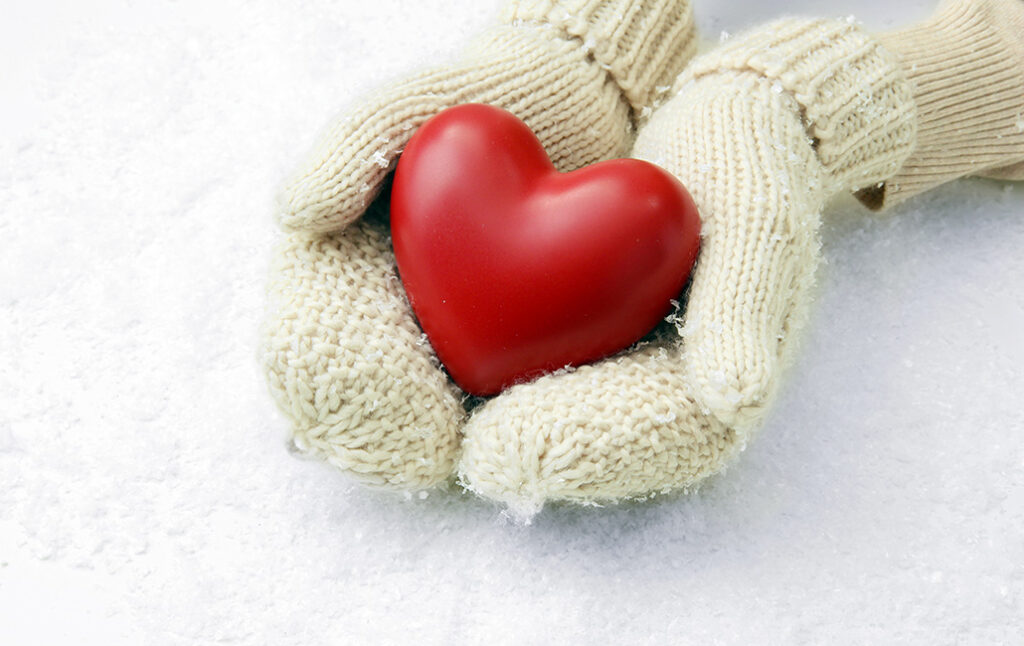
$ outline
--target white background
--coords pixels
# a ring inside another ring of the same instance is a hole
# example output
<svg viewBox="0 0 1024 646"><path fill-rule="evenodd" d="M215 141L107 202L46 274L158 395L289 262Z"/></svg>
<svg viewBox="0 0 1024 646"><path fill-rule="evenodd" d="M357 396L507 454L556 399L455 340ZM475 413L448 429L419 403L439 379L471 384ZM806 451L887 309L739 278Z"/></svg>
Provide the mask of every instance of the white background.
<svg viewBox="0 0 1024 646"><path fill-rule="evenodd" d="M455 490L408 497L366 490L329 468L288 453L285 422L271 404L254 356L270 247L276 236L271 207L274 189L330 115L383 80L449 55L496 14L496 0L255 1L6 2L0 22L0 644L279 644L362 643L1021 644L1024 619L1024 280L1024 187L969 179L932 192L883 217L869 214L844 197L828 210L818 307L782 397L760 435L732 467L694 493L601 509L552 506L525 527L507 521L499 508ZM858 17L871 29L891 28L929 14L932 1L702 1L696 7L707 40L785 12Z"/></svg>

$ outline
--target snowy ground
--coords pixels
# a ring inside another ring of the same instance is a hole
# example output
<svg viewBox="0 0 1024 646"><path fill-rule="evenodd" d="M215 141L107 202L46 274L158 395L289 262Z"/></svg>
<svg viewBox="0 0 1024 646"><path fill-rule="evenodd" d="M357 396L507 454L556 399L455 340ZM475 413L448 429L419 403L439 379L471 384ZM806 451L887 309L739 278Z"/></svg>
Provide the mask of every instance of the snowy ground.
<svg viewBox="0 0 1024 646"><path fill-rule="evenodd" d="M330 114L381 80L447 54L494 16L496 0L257 1L65 2L5 3L0 41L0 644L634 643L727 644L1009 644L1024 639L1024 288L1024 187L970 179L936 191L885 217L873 217L844 199L830 211L820 305L783 397L760 436L733 467L694 494L605 509L548 508L528 527L507 523L498 508L456 491L409 498L365 490L329 468L288 454L284 419L274 409L256 365L254 347L273 228L270 208L273 189ZM696 3L708 38L787 11L859 16L873 29L924 17L932 2L718 2Z"/></svg>

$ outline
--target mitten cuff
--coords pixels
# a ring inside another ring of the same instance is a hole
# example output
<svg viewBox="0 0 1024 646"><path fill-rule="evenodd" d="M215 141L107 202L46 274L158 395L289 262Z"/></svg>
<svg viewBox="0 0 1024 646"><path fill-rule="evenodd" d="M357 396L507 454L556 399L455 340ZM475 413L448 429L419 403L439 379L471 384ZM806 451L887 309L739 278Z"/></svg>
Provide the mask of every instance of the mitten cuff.
<svg viewBox="0 0 1024 646"><path fill-rule="evenodd" d="M833 190L857 188L876 183L896 172L911 152L915 138L915 107L909 85L898 70L895 58L852 22L827 20L783 19L737 37L692 64L683 75L681 83L725 70L751 71L774 81L773 91L790 93L802 109L805 124L821 162L835 183Z"/></svg>
<svg viewBox="0 0 1024 646"><path fill-rule="evenodd" d="M696 51L696 32L689 0L518 0L510 3L503 15L505 21L512 24L524 22L550 24L562 32L567 39L578 39L598 64L608 71L632 107L636 116L643 116L668 90L677 76Z"/></svg>
<svg viewBox="0 0 1024 646"><path fill-rule="evenodd" d="M937 14L926 23L879 37L884 46L896 54L912 85L920 117L917 148L898 172L880 186L860 192L857 196L873 209L887 207L942 183L970 174L981 174L1008 179L1024 179L1024 166L1014 165L1024 160L1024 3L1019 0L955 0L943 4Z"/></svg>

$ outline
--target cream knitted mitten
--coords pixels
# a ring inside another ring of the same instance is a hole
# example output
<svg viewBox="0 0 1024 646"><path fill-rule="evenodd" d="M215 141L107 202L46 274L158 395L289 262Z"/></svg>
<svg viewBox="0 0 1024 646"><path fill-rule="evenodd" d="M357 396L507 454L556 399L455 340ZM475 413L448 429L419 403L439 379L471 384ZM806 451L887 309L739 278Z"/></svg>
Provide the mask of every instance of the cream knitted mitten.
<svg viewBox="0 0 1024 646"><path fill-rule="evenodd" d="M265 327L263 361L272 395L291 421L294 444L374 484L420 489L446 480L454 469L465 414L459 391L449 383L414 320L396 274L386 223L382 217L357 218L369 207L399 153L418 126L444 108L467 102L490 103L514 112L536 132L558 168L567 170L628 153L637 120L648 112L658 94L666 92L696 48L689 0L523 0L509 4L499 25L473 42L459 61L386 88L331 124L308 160L287 184L280 198L280 224L289 233L277 253L270 285L270 313Z"/></svg>
<svg viewBox="0 0 1024 646"><path fill-rule="evenodd" d="M968 173L1000 168L1004 177L1022 170L1011 165L1024 159L1024 4L1018 0L948 1L929 23L875 40L850 23L821 20L781 20L744 35L692 63L678 82L678 94L658 110L639 135L633 153L673 171L690 188L703 217L702 246L681 325L638 351L510 389L475 412L466 427L460 473L468 487L529 514L548 500L598 501L640 496L690 485L718 469L744 444L769 404L806 312L819 256L818 230L823 203L839 191L867 188L860 195L877 205Z"/></svg>

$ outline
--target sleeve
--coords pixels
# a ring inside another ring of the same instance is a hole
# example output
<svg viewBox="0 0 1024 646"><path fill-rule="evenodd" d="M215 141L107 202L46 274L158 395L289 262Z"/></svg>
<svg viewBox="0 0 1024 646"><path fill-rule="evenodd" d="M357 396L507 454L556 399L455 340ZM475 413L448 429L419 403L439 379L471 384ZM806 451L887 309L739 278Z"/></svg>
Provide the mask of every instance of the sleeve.
<svg viewBox="0 0 1024 646"><path fill-rule="evenodd" d="M896 55L912 89L919 119L916 147L894 176L857 192L857 197L871 209L887 208L924 191L965 175L982 175L995 178L1024 180L1024 0L947 0L931 20L904 30L879 35L881 44Z"/></svg>

